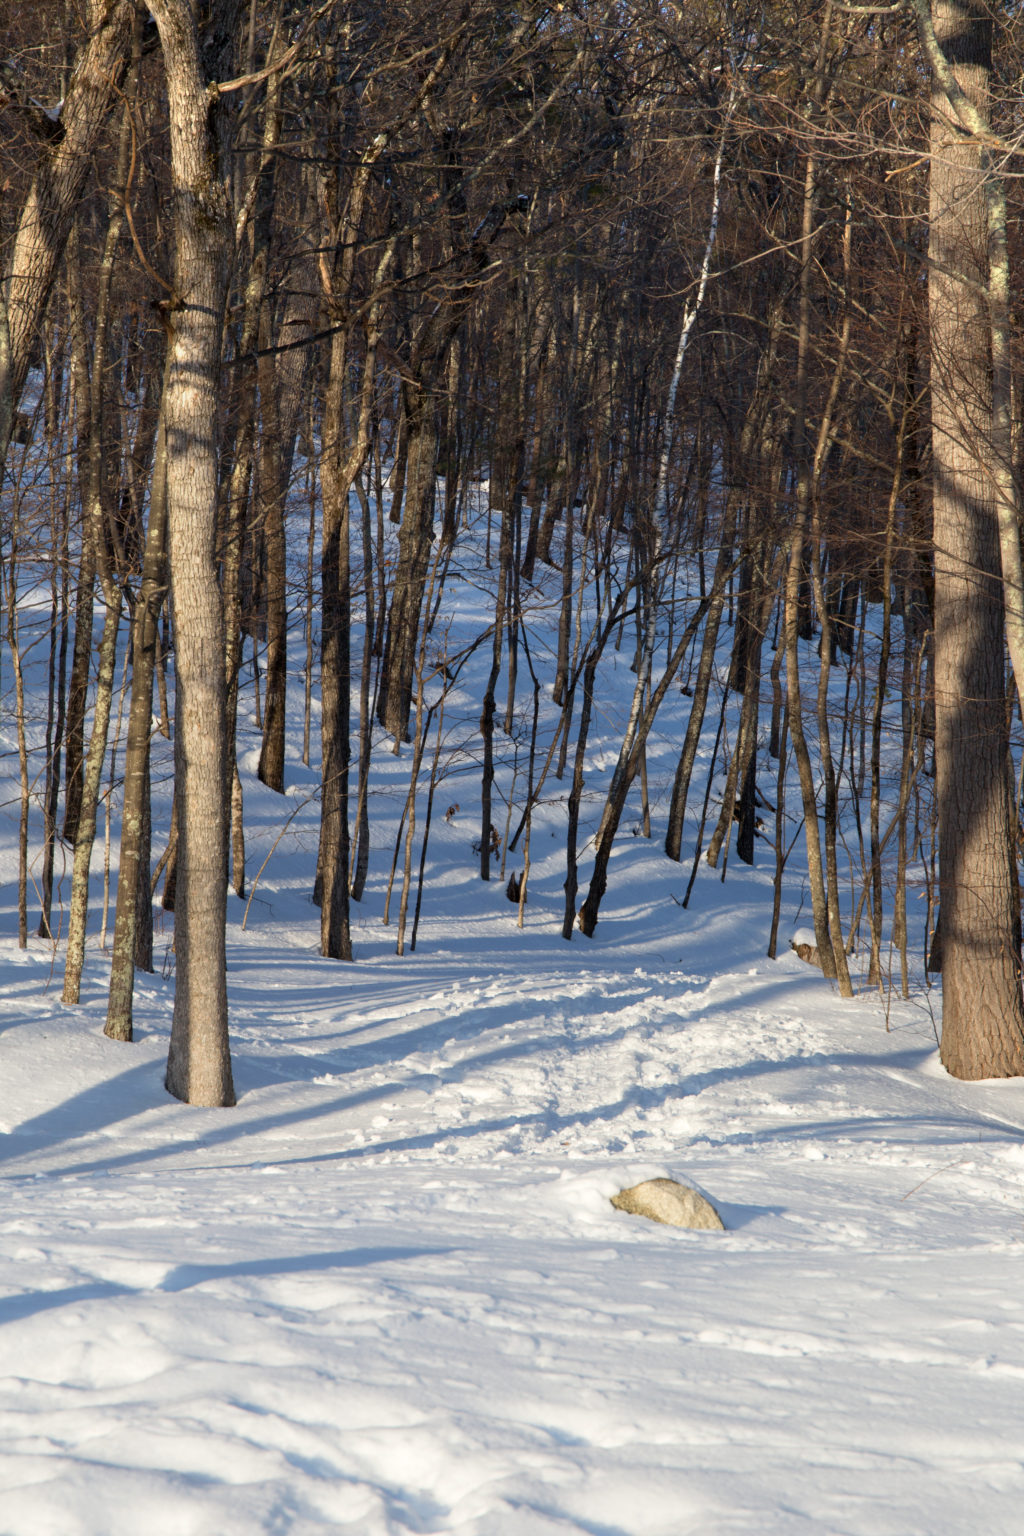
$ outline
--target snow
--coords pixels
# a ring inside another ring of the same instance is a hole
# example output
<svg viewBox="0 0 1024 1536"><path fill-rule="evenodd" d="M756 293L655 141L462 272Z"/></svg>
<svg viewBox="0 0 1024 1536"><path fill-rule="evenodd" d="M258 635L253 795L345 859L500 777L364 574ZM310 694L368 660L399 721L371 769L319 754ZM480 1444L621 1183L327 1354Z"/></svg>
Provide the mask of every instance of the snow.
<svg viewBox="0 0 1024 1536"><path fill-rule="evenodd" d="M455 698L447 712L453 785L438 790L418 948L399 959L380 917L410 757L380 746L370 802L374 841L366 899L354 910L354 964L318 956L318 915L309 902L318 806L300 804L317 776L291 753L287 801L254 783L251 734L242 745L252 874L296 809L249 909L230 898L229 982L238 1107L217 1112L180 1106L162 1088L173 991L169 919L159 917L156 975L138 977L134 1045L102 1038L109 959L90 944L80 1008L60 1006L61 958L38 940L18 951L9 882L0 952L0 1531L9 1536L250 1536L254 1533L491 1536L955 1536L1020 1532L1024 1474L1024 1083L956 1083L937 1063L935 1001L921 986L906 1003L861 990L848 1002L790 951L765 959L774 854L759 843L755 869L700 870L689 909L678 905L690 869L667 862L657 840L688 702L673 688L649 755L655 838L632 837L626 813L595 938L561 940L564 786L553 779L535 821L524 930L499 878L483 885L472 850L477 769L458 749ZM613 1210L616 1189L660 1175L699 1185L723 1214L726 1233L679 1232ZM600 679L584 836L593 831L633 682L625 656L610 656ZM793 932L802 906L798 847L790 862L782 934ZM14 872L13 820L5 832L2 873ZM301 683L290 723L301 727Z"/></svg>

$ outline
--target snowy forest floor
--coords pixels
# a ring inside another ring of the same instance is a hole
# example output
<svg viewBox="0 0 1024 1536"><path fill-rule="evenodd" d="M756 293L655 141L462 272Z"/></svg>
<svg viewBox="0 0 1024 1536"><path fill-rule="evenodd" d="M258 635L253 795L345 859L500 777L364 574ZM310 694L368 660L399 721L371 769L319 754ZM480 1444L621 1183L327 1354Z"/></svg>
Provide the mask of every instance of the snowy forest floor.
<svg viewBox="0 0 1024 1536"><path fill-rule="evenodd" d="M623 824L595 938L561 940L565 785L537 813L524 930L499 880L479 881L475 776L439 790L417 952L398 958L380 917L409 759L380 745L371 811L375 846L365 900L353 910L354 965L322 960L311 892L318 806L302 808L265 870L243 932L243 904L229 897L229 987L238 1107L221 1112L182 1107L162 1087L173 992L169 918L157 936L158 974L138 977L135 1045L102 1038L108 959L91 943L81 1008L59 1005L62 958L37 939L17 950L13 885L5 886L0 951L0 1531L5 1536L243 1536L253 1533L492 1536L912 1536L1017 1535L1024 1491L1024 1083L958 1084L938 1064L931 998L884 1006L865 986L847 1003L791 952L766 960L774 855L760 841L755 869L701 870L688 911L678 905L689 872ZM660 1173L699 1184L722 1211L725 1234L677 1231L614 1211L608 1199L621 1186ZM316 779L291 747L290 804L254 783L254 751L243 757L252 872ZM621 654L603 673L593 769L609 770L633 680ZM651 751L652 803L662 811L687 704L674 688ZM781 945L801 918L801 844L792 856ZM15 870L11 821L1 871ZM597 778L581 843L600 808Z"/></svg>

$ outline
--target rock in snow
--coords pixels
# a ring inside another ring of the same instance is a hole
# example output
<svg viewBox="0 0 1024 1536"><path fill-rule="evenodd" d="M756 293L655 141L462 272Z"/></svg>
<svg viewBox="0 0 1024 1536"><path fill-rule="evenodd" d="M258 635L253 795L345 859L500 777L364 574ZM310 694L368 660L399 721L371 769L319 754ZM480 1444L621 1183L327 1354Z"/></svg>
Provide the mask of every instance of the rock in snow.
<svg viewBox="0 0 1024 1536"><path fill-rule="evenodd" d="M724 1230L724 1224L714 1206L696 1190L668 1178L657 1178L644 1181L613 1196L610 1203L619 1210L647 1217L653 1221L678 1227L703 1230Z"/></svg>
<svg viewBox="0 0 1024 1536"><path fill-rule="evenodd" d="M798 928L790 940L790 947L800 959L821 969L821 962L816 942L816 937L813 929Z"/></svg>

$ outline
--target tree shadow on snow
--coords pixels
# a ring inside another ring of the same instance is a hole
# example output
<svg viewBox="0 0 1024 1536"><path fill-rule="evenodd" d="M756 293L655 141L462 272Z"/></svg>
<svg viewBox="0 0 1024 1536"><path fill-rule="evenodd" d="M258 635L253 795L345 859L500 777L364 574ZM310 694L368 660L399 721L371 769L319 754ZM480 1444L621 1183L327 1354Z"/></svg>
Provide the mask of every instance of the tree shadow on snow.
<svg viewBox="0 0 1024 1536"><path fill-rule="evenodd" d="M531 1112L510 1101L507 1114L424 1130L329 1152L314 1152L294 1158L270 1157L277 1166L357 1160L367 1156L435 1149L446 1141L462 1142L480 1136L538 1132L543 1139L560 1140L566 1133L615 1120L628 1110L654 1112L673 1102L687 1100L723 1083L741 1083L805 1070L835 1067L853 1072L874 1069L914 1073L933 1052L931 1045L878 1052L795 1053L778 1059L752 1058L654 1086L633 1083L616 1101L566 1113L543 1107ZM195 1135L117 1154L83 1159L47 1173L84 1175L139 1167L183 1154L195 1154L334 1115L348 1114L386 1100L400 1105L404 1093L417 1092L428 1097L441 1087L455 1085L496 1062L543 1053L556 1046L579 1052L637 1033L633 1023L595 1038L563 1032L491 1046L443 1068L443 1074L419 1071L402 1078L399 1058L395 1078L260 1117L233 1110L209 1120L209 1110L190 1123ZM957 1145L989 1128L1001 1138L1024 1134L1024 1128L982 1112L956 1113L950 1105L915 1113L885 1112L820 1116L816 1117L734 1133L704 1134L699 1140L705 1146L759 1143L833 1136L886 1139L901 1144ZM37 1136L53 1145L153 1106L151 1096L124 1103L123 1083L134 1077L141 1081L155 1070L149 1062L57 1106L20 1129L19 1139ZM330 1060L301 1058L305 1073L330 1071ZM251 1061L238 1060L240 1086L244 1084ZM669 1021L652 1021L648 1029L653 1036ZM405 1119L415 1121L417 1105L404 1110ZM418 1029L409 1032L409 1046L421 1036ZM100 1114L91 1120L85 1111L92 1106ZM21 1150L39 1150L31 1140Z"/></svg>
<svg viewBox="0 0 1024 1536"><path fill-rule="evenodd" d="M0 1162L14 1161L28 1153L34 1153L110 1127L152 1108L154 1103L154 1080L161 1081L162 1067L148 1059L88 1087L23 1122L0 1140ZM158 1103L166 1096L161 1090Z"/></svg>
<svg viewBox="0 0 1024 1536"><path fill-rule="evenodd" d="M135 1287L120 1283L97 1280L52 1290L34 1290L0 1300L0 1326L65 1306L117 1297L176 1294L211 1281L240 1278L274 1276L352 1268L364 1268L375 1264L446 1255L457 1250L450 1247L395 1247L366 1247L260 1259L248 1259L226 1264L180 1264L171 1269L161 1282L151 1287Z"/></svg>

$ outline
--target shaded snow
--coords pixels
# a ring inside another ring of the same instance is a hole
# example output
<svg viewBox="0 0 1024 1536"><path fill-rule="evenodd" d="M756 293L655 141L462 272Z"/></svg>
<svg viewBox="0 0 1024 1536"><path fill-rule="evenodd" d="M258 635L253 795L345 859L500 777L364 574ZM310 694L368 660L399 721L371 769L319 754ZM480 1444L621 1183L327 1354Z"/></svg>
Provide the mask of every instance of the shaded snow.
<svg viewBox="0 0 1024 1536"><path fill-rule="evenodd" d="M93 960L85 1008L67 1011L39 993L49 956L4 950L4 1100L0 1527L15 1534L306 1531L509 1533L913 1532L1017 1531L1023 1479L1017 1404L1024 1386L1024 1090L1017 1085L960 1086L939 1069L928 1014L901 1006L889 1021L872 1001L842 1004L798 960L739 955L715 976L713 920L682 936L659 907L634 920L634 942L565 946L535 925L513 959L503 894L472 886L474 945L429 926L423 948L400 964L364 933L361 960L344 972L309 953L309 923L270 922L248 943L235 926L230 953L239 1107L222 1113L182 1108L161 1091L171 984L146 979L138 1045L118 1048L101 1039L103 967ZM613 1211L608 1197L624 1184L662 1174L700 1182L729 1226L723 1235L670 1231Z"/></svg>
<svg viewBox="0 0 1024 1536"><path fill-rule="evenodd" d="M866 992L846 1004L794 954L766 960L773 854L759 844L756 870L700 871L688 911L678 905L688 874L623 824L596 938L561 941L563 784L536 818L524 931L498 880L482 885L472 851L477 768L458 758L439 793L418 951L399 960L380 915L409 759L382 750L372 793L374 851L366 899L354 912L355 965L317 956L318 915L308 902L318 806L301 808L261 879L243 932L243 905L230 898L229 971L238 1108L221 1112L181 1107L162 1090L173 981L140 976L134 1046L102 1039L107 961L91 947L80 1009L63 1009L48 947L0 941L0 1531L10 1536L202 1536L349 1531L364 1536L691 1536L955 1536L1020 1532L1024 1476L1024 1083L957 1084L940 1069L928 996L886 1008ZM698 1183L723 1213L725 1234L681 1232L614 1211L614 1190L652 1175ZM249 753L246 788L253 872L316 777L291 753L287 802L254 784ZM601 679L592 772L610 768L633 680L624 657L612 655ZM655 819L662 817L688 701L673 690L649 753ZM782 933L802 917L798 849L792 857ZM601 806L595 778L584 834ZM165 925L156 952L171 966Z"/></svg>

